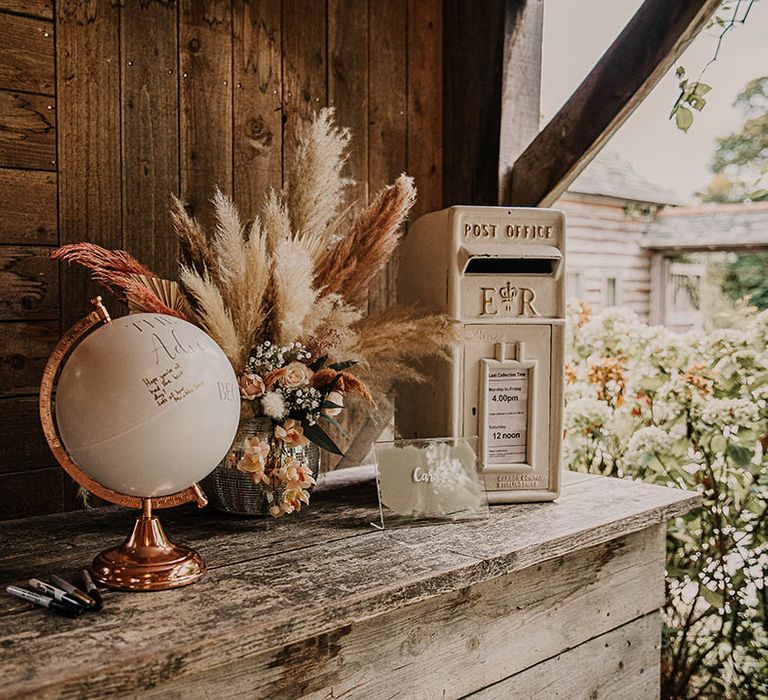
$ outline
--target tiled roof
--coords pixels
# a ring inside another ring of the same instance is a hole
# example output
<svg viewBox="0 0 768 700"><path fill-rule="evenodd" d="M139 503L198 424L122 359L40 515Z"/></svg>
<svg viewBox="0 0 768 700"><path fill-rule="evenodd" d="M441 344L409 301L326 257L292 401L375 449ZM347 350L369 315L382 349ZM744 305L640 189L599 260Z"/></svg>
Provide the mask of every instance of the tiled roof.
<svg viewBox="0 0 768 700"><path fill-rule="evenodd" d="M679 198L673 193L644 178L635 171L631 164L624 160L614 151L603 149L591 162L568 188L568 192L605 196L624 200L655 204L679 204Z"/></svg>
<svg viewBox="0 0 768 700"><path fill-rule="evenodd" d="M665 209L658 213L646 232L641 244L647 248L662 250L682 250L733 249L745 247L768 247L768 202L733 204L710 204L693 207L677 207Z"/></svg>

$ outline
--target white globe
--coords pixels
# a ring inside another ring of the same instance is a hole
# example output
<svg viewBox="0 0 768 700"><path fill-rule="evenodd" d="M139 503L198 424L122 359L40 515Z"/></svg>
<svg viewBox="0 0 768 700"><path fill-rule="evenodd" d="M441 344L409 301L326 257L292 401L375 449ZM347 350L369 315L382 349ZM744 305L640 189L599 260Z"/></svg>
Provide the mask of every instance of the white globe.
<svg viewBox="0 0 768 700"><path fill-rule="evenodd" d="M230 448L239 423L240 399L236 377L229 361L217 344L199 328L183 320L168 315L141 313L115 319L94 331L73 349L61 372L55 397L55 413L61 439L70 456L83 472L99 483L119 493L141 497L157 497L171 494L186 488L209 474Z"/></svg>

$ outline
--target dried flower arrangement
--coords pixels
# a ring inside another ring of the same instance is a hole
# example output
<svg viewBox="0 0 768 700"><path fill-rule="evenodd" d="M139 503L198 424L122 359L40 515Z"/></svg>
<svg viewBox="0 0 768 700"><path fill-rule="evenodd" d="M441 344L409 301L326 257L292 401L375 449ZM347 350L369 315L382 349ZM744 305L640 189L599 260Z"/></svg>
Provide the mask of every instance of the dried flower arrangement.
<svg viewBox="0 0 768 700"><path fill-rule="evenodd" d="M375 314L366 315L365 302L373 278L386 266L398 244L403 222L417 197L412 179L402 174L395 183L382 189L369 205L351 217L351 206L345 206L345 191L353 181L344 175L350 140L350 131L335 126L333 109L323 109L305 128L282 191L268 190L260 214L245 226L233 202L216 187L212 200L216 224L211 236L186 212L181 201L173 196L170 215L181 246L179 282L160 279L125 251L109 251L87 243L66 245L52 253L53 258L80 264L91 270L92 277L134 310L172 314L198 324L218 342L238 374L245 418L265 415L274 421L274 433L267 446L252 440L236 465L266 489L272 515L298 510L306 501L313 476L280 456L279 444L301 444L308 439L324 449L341 454L325 428L331 425L343 431L337 420L347 397L358 397L372 410L383 401L395 380L417 381L421 378L413 363L425 357L443 355L454 341L454 326L443 317L400 306Z"/></svg>

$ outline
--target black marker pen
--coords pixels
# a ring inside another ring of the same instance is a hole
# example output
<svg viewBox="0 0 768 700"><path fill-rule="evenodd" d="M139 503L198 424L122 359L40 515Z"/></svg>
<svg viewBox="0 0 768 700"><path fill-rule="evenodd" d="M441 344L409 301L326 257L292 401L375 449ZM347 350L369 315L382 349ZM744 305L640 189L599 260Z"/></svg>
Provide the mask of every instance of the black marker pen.
<svg viewBox="0 0 768 700"><path fill-rule="evenodd" d="M50 584L34 578L29 580L29 586L36 591L44 594L81 611L86 608L85 604L81 602L66 592Z"/></svg>
<svg viewBox="0 0 768 700"><path fill-rule="evenodd" d="M96 602L96 610L101 610L103 603L100 593L92 579L91 575L87 569L83 569L81 573L85 586L85 590L90 597Z"/></svg>
<svg viewBox="0 0 768 700"><path fill-rule="evenodd" d="M77 617L83 612L82 608L75 608L71 606L44 595L15 586L11 585L6 587L7 593L21 599L47 609L56 614L72 618Z"/></svg>
<svg viewBox="0 0 768 700"><path fill-rule="evenodd" d="M53 583L60 587L79 601L80 601L86 606L93 609L96 609L96 602L89 596L62 578L56 575L52 575L51 579Z"/></svg>

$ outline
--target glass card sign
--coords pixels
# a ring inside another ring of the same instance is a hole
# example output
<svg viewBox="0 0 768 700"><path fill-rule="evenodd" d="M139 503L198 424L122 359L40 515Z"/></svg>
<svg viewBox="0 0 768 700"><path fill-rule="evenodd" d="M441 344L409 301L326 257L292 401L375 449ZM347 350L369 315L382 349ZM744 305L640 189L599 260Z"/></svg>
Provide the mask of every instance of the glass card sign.
<svg viewBox="0 0 768 700"><path fill-rule="evenodd" d="M414 440L400 440L376 443L374 447L382 527L408 523L463 520L488 517L488 504L483 477L480 472L477 456L477 438L472 437Z"/></svg>
<svg viewBox="0 0 768 700"><path fill-rule="evenodd" d="M535 384L534 374L536 367L536 360L507 359L505 355L506 345L500 345L497 359L481 359L480 396L480 415L482 462L487 467L530 466L533 461L531 453L534 442L531 438L535 396L531 389ZM518 357L522 359L522 344L516 344Z"/></svg>

